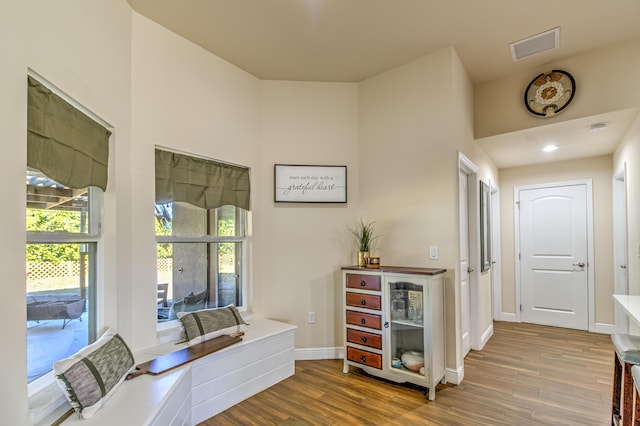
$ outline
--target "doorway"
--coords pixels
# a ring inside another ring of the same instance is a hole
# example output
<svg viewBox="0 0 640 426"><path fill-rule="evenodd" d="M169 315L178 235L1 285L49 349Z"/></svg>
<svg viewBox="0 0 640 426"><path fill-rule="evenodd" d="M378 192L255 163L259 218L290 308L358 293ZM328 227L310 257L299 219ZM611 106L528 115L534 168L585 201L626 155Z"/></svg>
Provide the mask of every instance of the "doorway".
<svg viewBox="0 0 640 426"><path fill-rule="evenodd" d="M458 180L459 190L459 258L460 292L460 330L462 354L463 359L471 349L479 349L478 338L479 334L472 325L478 324L478 308L477 304L479 299L477 287L478 272L477 267L479 260L478 252L479 246L479 207L478 168L466 157L459 152L459 176Z"/></svg>
<svg viewBox="0 0 640 426"><path fill-rule="evenodd" d="M519 307L520 321L576 329L589 330L593 321L594 305L593 298L594 290L592 269L593 265L593 234L592 191L590 180L515 187L514 197L516 201L515 217L516 231L516 278L519 289Z"/></svg>

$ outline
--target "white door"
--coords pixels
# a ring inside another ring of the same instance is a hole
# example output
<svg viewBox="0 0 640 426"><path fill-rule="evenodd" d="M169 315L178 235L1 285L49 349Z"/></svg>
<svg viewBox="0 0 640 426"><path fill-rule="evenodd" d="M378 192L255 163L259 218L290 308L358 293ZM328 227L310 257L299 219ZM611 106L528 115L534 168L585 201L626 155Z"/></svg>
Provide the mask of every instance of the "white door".
<svg viewBox="0 0 640 426"><path fill-rule="evenodd" d="M589 309L588 282L587 188L585 184L519 190L520 217L521 297L521 309L522 321L533 323L587 330Z"/></svg>
<svg viewBox="0 0 640 426"><path fill-rule="evenodd" d="M459 173L459 208L460 236L460 264L461 286L461 321L462 353L464 358L469 352L471 347L470 324L470 298L469 275L470 268L469 255L469 227L468 196L468 175L461 171Z"/></svg>

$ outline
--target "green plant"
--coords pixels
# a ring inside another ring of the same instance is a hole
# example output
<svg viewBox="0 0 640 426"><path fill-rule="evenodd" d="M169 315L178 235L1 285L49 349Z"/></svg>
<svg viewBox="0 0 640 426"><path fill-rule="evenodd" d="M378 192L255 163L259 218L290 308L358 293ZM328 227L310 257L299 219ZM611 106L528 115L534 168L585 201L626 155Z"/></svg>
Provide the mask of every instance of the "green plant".
<svg viewBox="0 0 640 426"><path fill-rule="evenodd" d="M370 252L372 247L373 242L380 236L375 235L374 229L375 221L369 221L361 218L355 225L349 228L349 230L353 236L357 247L359 251L364 252Z"/></svg>

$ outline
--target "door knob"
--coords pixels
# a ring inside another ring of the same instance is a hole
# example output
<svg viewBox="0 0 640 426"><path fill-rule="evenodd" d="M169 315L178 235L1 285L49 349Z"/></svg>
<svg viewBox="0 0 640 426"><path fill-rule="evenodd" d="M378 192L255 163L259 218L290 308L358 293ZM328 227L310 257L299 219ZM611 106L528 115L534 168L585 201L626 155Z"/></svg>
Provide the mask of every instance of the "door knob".
<svg viewBox="0 0 640 426"><path fill-rule="evenodd" d="M467 273L470 273L474 271L474 269L470 267L467 268Z"/></svg>
<svg viewBox="0 0 640 426"><path fill-rule="evenodd" d="M626 269L627 267L627 265L620 265L621 270L622 269Z"/></svg>
<svg viewBox="0 0 640 426"><path fill-rule="evenodd" d="M578 262L580 263L573 264L573 266L577 266L582 268L583 266L584 268L585 264L584 262Z"/></svg>

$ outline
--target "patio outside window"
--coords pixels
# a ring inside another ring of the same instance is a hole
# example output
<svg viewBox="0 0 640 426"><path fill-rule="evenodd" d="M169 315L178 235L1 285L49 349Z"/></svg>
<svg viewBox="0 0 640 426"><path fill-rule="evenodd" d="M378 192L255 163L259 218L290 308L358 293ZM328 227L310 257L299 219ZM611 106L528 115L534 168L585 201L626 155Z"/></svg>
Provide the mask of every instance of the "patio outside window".
<svg viewBox="0 0 640 426"><path fill-rule="evenodd" d="M69 356L96 340L95 307L97 241L99 236L99 222L102 191L93 187L74 189L67 188L38 171L28 168L26 176L26 189L27 193L26 220L27 235L26 258L27 279L26 284L27 305L28 383L51 371L53 362Z"/></svg>
<svg viewBox="0 0 640 426"><path fill-rule="evenodd" d="M246 246L247 211L234 206L225 206L208 210L182 202L156 204L157 273L158 285L158 322L176 319L178 313L233 304L237 306L243 306L243 271Z"/></svg>

